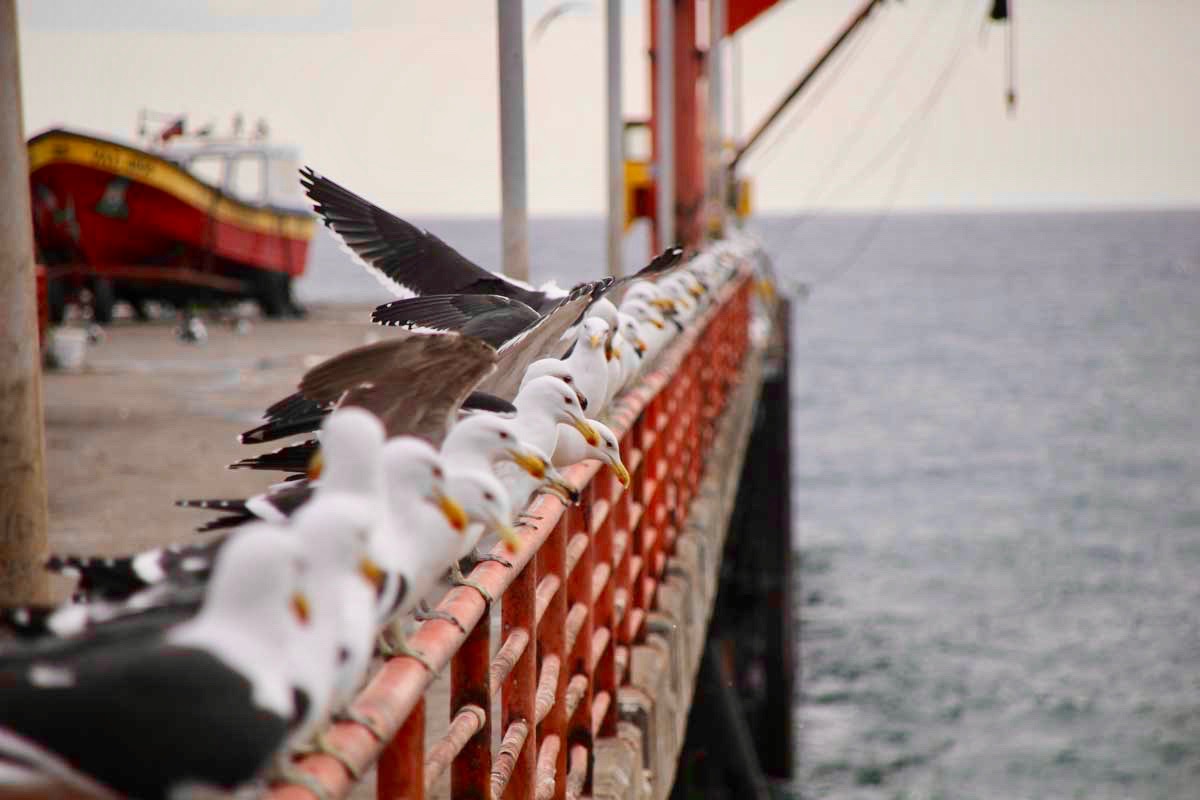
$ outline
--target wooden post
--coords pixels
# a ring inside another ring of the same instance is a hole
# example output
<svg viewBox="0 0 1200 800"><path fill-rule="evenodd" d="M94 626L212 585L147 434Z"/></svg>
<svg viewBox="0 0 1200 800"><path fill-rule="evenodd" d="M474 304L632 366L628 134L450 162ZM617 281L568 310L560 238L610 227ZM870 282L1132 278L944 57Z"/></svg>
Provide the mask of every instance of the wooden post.
<svg viewBox="0 0 1200 800"><path fill-rule="evenodd" d="M20 92L18 39L15 0L0 0L0 193L5 209L0 215L0 417L0 603L10 604L40 599L45 582L39 563L46 549L46 493L43 447L43 416L29 181Z"/></svg>

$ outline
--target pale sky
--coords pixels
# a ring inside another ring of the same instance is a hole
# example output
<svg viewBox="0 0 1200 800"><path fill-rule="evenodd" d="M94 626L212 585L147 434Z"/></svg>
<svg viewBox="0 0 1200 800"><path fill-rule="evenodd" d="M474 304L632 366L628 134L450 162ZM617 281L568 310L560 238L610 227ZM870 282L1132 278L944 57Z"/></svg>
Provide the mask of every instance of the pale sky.
<svg viewBox="0 0 1200 800"><path fill-rule="evenodd" d="M1014 0L1018 28L1019 108L1011 120L1004 110L1003 29L982 26L986 0L908 0L886 3L834 75L782 122L791 133L745 162L759 209L831 208L996 208L1200 205L1200 0ZM192 124L215 122L224 130L235 112L268 119L274 140L298 145L305 162L393 211L426 214L495 214L499 206L495 8L494 0L354 0L125 0L20 0L18 4L25 127L31 135L56 124L133 139L139 107L187 113ZM536 44L526 46L530 203L533 214L595 214L603 211L603 0L559 18ZM744 64L744 126L753 125L784 91L861 0L795 0L782 3L739 33ZM626 114L643 116L648 106L645 2L626 2L624 71ZM945 91L925 123L914 115L952 58ZM530 0L525 5L527 28L554 2ZM906 123L914 133L889 150L887 144Z"/></svg>

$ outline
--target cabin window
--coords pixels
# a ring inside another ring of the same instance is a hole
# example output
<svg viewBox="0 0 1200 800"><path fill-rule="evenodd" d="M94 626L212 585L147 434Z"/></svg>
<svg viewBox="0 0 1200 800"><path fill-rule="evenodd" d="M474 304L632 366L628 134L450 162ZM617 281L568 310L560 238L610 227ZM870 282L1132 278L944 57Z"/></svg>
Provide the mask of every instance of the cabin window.
<svg viewBox="0 0 1200 800"><path fill-rule="evenodd" d="M225 157L217 155L195 156L187 163L187 168L191 173L204 182L214 187L220 187L224 182Z"/></svg>
<svg viewBox="0 0 1200 800"><path fill-rule="evenodd" d="M308 206L299 179L299 162L293 158L276 157L269 160L268 175L267 197L269 204L279 207L308 209Z"/></svg>
<svg viewBox="0 0 1200 800"><path fill-rule="evenodd" d="M262 203L265 198L265 179L264 160L261 154L253 154L235 157L230 164L230 173L227 185L228 191L240 200L256 203Z"/></svg>

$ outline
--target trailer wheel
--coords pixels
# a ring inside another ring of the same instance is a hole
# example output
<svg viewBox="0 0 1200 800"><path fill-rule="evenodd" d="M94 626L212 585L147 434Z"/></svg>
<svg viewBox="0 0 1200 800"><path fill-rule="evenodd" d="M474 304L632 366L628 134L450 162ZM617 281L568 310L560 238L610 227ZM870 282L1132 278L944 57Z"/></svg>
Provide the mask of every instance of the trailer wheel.
<svg viewBox="0 0 1200 800"><path fill-rule="evenodd" d="M256 300L264 316L274 319L284 316L288 312L285 285L279 278L287 278L277 272L263 271L255 277Z"/></svg>
<svg viewBox="0 0 1200 800"><path fill-rule="evenodd" d="M99 324L111 324L113 317L113 310L115 303L115 294L113 284L109 279L97 277L93 279L91 286L92 298L93 321Z"/></svg>
<svg viewBox="0 0 1200 800"><path fill-rule="evenodd" d="M306 309L297 302L293 293L293 278L289 275L284 275L283 280L284 298L289 315L298 319L302 319L306 317L307 313Z"/></svg>

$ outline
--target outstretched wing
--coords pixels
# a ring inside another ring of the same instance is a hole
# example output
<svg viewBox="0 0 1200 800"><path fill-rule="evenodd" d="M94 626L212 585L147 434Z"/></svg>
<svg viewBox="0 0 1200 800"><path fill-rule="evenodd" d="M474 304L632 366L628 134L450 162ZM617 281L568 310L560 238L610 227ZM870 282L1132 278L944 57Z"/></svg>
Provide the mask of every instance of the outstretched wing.
<svg viewBox="0 0 1200 800"><path fill-rule="evenodd" d="M498 295L471 294L453 295L431 295L393 301L377 307L372 314L372 321L387 326L420 327L446 331L457 331L465 335L481 339L497 349L539 320L539 313L522 302Z"/></svg>
<svg viewBox="0 0 1200 800"><path fill-rule="evenodd" d="M359 347L328 359L304 375L299 388L302 395L318 403L337 401L339 405L352 405L366 408L381 419L389 437L413 434L438 445L455 420L459 409L476 385L496 368L497 356L495 349L480 340L457 334L430 334L406 332L401 337Z"/></svg>
<svg viewBox="0 0 1200 800"><path fill-rule="evenodd" d="M387 212L307 167L301 170L301 183L326 226L340 238L348 251L391 291L400 297L433 294L501 294L536 308L544 301L543 293L512 282L475 264L435 235Z"/></svg>

